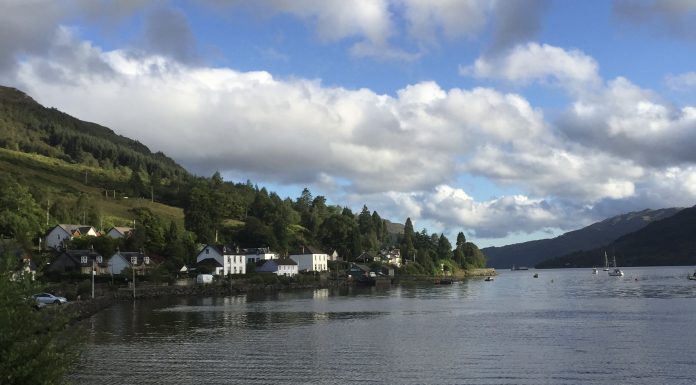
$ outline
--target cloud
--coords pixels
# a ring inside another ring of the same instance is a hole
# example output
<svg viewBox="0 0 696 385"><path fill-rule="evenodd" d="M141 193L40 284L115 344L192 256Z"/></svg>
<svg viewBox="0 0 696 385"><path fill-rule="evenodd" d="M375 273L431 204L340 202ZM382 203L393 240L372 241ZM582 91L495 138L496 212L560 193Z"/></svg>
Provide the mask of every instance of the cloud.
<svg viewBox="0 0 696 385"><path fill-rule="evenodd" d="M145 22L143 45L148 53L155 54L160 54L171 57L182 63L189 63L197 61L196 44L196 40L186 17L181 11L171 8L158 8L149 13Z"/></svg>
<svg viewBox="0 0 696 385"><path fill-rule="evenodd" d="M17 56L23 54L37 54L45 52L52 44L54 33L60 20L68 14L69 10L58 2L29 0L27 1L12 1L4 3L3 10L0 14L0 71L7 71L15 67Z"/></svg>
<svg viewBox="0 0 696 385"><path fill-rule="evenodd" d="M541 17L548 4L548 0L516 0L514 1L502 1L498 2L494 12L493 35L492 42L487 50L487 56L494 55L507 49L519 43L524 43L534 38L541 28Z"/></svg>
<svg viewBox="0 0 696 385"><path fill-rule="evenodd" d="M668 87L674 90L679 91L693 89L691 90L696 90L696 72L689 72L676 75L670 75L666 76L665 81Z"/></svg>
<svg viewBox="0 0 696 385"><path fill-rule="evenodd" d="M663 34L687 40L696 40L696 31L693 27L696 23L696 2L689 0L650 0L620 1L614 0L613 5L614 14L622 20L639 27L644 27Z"/></svg>
<svg viewBox="0 0 696 385"><path fill-rule="evenodd" d="M608 212L608 202L652 202L659 208L696 198L696 161L691 153L696 109L688 106L677 109L652 94L621 78L603 84L596 94L580 93L561 119L549 123L542 112L521 95L482 87L445 89L433 81L405 85L393 95L379 94L369 89L351 89L323 85L318 79L278 78L265 71L244 71L183 63L165 55L134 55L128 50L105 51L91 43L79 40L69 29L61 28L44 55L27 55L17 69L16 82L39 102L56 107L85 120L98 122L169 155L199 174L210 175L215 171L278 184L319 186L336 191L335 202L367 203L386 217L399 218L411 217L435 222L443 229L472 229L478 236L497 237L520 231L530 233L547 228L574 228ZM478 200L451 182L464 175L481 176L494 185L521 191L510 195ZM528 79L535 79L552 70L538 70Z"/></svg>
<svg viewBox="0 0 696 385"><path fill-rule="evenodd" d="M577 91L590 87L595 87L602 83L598 73L598 66L595 60L591 57L578 50L569 50L545 44L529 43L522 45L518 45L505 54L493 57L479 57L472 66L460 67L460 74L482 79L489 78L524 85L533 82L538 82L556 84L571 90Z"/></svg>
<svg viewBox="0 0 696 385"><path fill-rule="evenodd" d="M598 149L622 159L629 159L643 166L660 168L664 166L696 163L696 155L693 150L696 145L696 106L686 106L679 108L664 102L651 91L640 88L624 78L618 78L609 82L606 88L594 95L587 95L576 101L558 122L559 128L568 138L589 148Z"/></svg>

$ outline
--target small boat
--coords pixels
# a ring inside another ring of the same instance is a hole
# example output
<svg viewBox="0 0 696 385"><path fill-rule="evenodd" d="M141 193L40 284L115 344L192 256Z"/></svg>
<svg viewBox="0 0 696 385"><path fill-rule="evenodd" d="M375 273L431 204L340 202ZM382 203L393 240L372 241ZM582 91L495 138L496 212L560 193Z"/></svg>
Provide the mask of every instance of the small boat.
<svg viewBox="0 0 696 385"><path fill-rule="evenodd" d="M687 276L688 279L691 280L696 280L696 269L693 274Z"/></svg>
<svg viewBox="0 0 696 385"><path fill-rule="evenodd" d="M598 274L598 269L595 267L593 267L592 272L592 274L596 274L594 275Z"/></svg>
<svg viewBox="0 0 696 385"><path fill-rule="evenodd" d="M516 267L514 264L511 269L513 271L528 270L529 268L525 266L520 266Z"/></svg>
<svg viewBox="0 0 696 385"><path fill-rule="evenodd" d="M486 277L484 281L493 281L494 279L493 277L489 276L487 277Z"/></svg>
<svg viewBox="0 0 696 385"><path fill-rule="evenodd" d="M614 269L607 274L610 276L622 276L624 275L623 271L618 268L617 269L615 255L613 258L613 263Z"/></svg>
<svg viewBox="0 0 696 385"><path fill-rule="evenodd" d="M533 278L538 278L539 274L538 276L538 273L535 273L533 276Z"/></svg>

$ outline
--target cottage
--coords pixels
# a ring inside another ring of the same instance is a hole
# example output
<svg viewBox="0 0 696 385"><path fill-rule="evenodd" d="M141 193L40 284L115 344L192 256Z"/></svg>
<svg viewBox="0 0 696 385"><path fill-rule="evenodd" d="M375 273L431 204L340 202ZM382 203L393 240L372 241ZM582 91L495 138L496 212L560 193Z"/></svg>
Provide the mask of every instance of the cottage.
<svg viewBox="0 0 696 385"><path fill-rule="evenodd" d="M199 268L203 265L214 268L211 271L216 275L241 274L246 274L246 255L235 248L225 245L216 245L208 244L201 250L196 259L197 264Z"/></svg>
<svg viewBox="0 0 696 385"><path fill-rule="evenodd" d="M48 266L47 271L53 273L73 273L90 274L94 270L97 275L110 274L108 264L102 255L92 249L88 250L65 250Z"/></svg>
<svg viewBox="0 0 696 385"><path fill-rule="evenodd" d="M56 250L62 249L64 244L76 237L85 236L97 236L99 235L94 227L90 226L82 225L62 224L58 224L49 231L46 236L46 244L47 248L52 248Z"/></svg>
<svg viewBox="0 0 696 385"><path fill-rule="evenodd" d="M294 276L298 274L298 264L294 260L287 258L283 259L278 259L265 261L261 266L256 269L257 272L264 273L273 273L277 275L290 276L290 277Z"/></svg>
<svg viewBox="0 0 696 385"><path fill-rule="evenodd" d="M107 231L106 236L116 239L126 238L130 237L134 229L131 227L112 227Z"/></svg>
<svg viewBox="0 0 696 385"><path fill-rule="evenodd" d="M369 252L363 252L361 255L356 258L355 257L355 262L360 263L370 263L375 261L376 257Z"/></svg>
<svg viewBox="0 0 696 385"><path fill-rule="evenodd" d="M346 274L349 278L356 279L364 279L369 277L370 270L367 266L359 264L355 264L353 263L346 272Z"/></svg>
<svg viewBox="0 0 696 385"><path fill-rule="evenodd" d="M328 270L328 264L329 256L326 254L312 247L302 246L301 249L290 255L289 258L295 261L298 265L299 271L315 271L319 272Z"/></svg>
<svg viewBox="0 0 696 385"><path fill-rule="evenodd" d="M390 249L384 249L379 252L379 256L381 261L388 264L396 266L398 269L402 264L402 260L400 254L400 250L397 248L392 248Z"/></svg>
<svg viewBox="0 0 696 385"><path fill-rule="evenodd" d="M151 270L160 264L152 258L141 251L139 252L123 252L118 250L108 259L109 271L112 274L122 274L124 269L129 268L134 269L136 275L146 275Z"/></svg>

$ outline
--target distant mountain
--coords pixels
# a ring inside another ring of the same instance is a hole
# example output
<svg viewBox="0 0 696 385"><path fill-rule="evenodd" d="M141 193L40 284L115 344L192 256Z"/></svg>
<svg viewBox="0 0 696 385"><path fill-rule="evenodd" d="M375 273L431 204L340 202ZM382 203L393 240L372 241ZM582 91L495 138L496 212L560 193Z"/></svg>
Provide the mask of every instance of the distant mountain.
<svg viewBox="0 0 696 385"><path fill-rule="evenodd" d="M620 237L605 247L572 253L564 256L544 261L536 267L540 268L569 267L587 267L603 265L605 250L609 255L610 259L615 255L618 266L655 266L692 265L696 264L696 206L684 209L669 217L654 221L636 231Z"/></svg>
<svg viewBox="0 0 696 385"><path fill-rule="evenodd" d="M638 230L653 222L670 217L679 212L682 208L666 208L668 209L651 210L647 209L642 211L629 213L613 217L593 224L578 230L572 231L551 239L538 240L498 247L490 247L482 249L487 258L488 266L496 268L508 268L513 265L532 267L545 260L562 256L582 250L592 250L609 244L620 237Z"/></svg>

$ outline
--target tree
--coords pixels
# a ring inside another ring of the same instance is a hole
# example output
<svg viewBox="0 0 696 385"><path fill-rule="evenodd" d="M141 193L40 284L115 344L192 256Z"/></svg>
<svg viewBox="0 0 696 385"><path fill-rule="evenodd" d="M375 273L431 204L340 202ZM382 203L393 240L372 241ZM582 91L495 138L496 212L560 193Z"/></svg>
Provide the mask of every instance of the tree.
<svg viewBox="0 0 696 385"><path fill-rule="evenodd" d="M414 232L413 225L409 216L406 221L404 228L404 233L401 242L401 253L403 259L406 260L415 256L414 237Z"/></svg>
<svg viewBox="0 0 696 385"><path fill-rule="evenodd" d="M35 311L33 299L29 296L41 290L31 279L11 279L15 264L13 252L17 246L4 242L0 246L0 263L0 308L4 309L0 313L0 363L0 384L61 384L65 382L64 378L78 361L83 340L78 328L68 327L70 319L70 308L48 308Z"/></svg>
<svg viewBox="0 0 696 385"><path fill-rule="evenodd" d="M438 240L437 253L438 257L444 259L452 259L452 248L451 244L447 238L441 233Z"/></svg>
<svg viewBox="0 0 696 385"><path fill-rule="evenodd" d="M3 173L0 177L0 236L8 236L16 239L25 247L31 246L33 237L41 232L42 227L41 222L43 216L43 212L30 193L27 187L8 175Z"/></svg>

